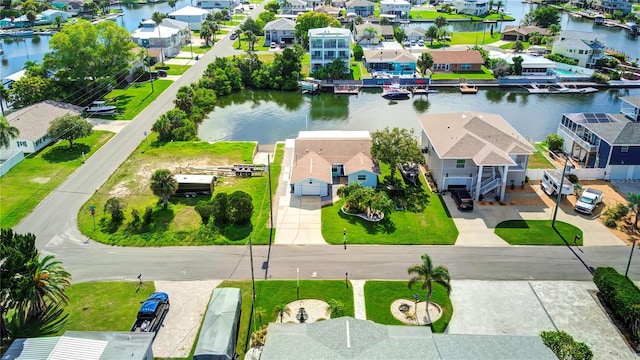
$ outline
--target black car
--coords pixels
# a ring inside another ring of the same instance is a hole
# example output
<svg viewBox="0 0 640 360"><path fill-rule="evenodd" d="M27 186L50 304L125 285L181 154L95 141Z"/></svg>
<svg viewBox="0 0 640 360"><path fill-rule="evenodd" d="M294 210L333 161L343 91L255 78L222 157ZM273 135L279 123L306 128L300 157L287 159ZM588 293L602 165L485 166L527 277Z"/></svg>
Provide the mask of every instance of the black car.
<svg viewBox="0 0 640 360"><path fill-rule="evenodd" d="M452 189L451 194L459 210L473 210L473 199L469 192L463 189L453 190Z"/></svg>

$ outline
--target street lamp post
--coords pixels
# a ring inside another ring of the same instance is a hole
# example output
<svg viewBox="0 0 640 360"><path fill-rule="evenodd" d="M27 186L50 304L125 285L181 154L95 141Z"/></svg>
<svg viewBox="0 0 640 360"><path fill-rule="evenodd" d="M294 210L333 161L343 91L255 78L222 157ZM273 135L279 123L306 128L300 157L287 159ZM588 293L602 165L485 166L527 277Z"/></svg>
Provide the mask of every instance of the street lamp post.
<svg viewBox="0 0 640 360"><path fill-rule="evenodd" d="M149 44L146 44L145 48L147 53L147 59L145 59L145 65L147 65L147 71L149 75L151 84L151 91L153 94L154 90L153 77L150 70L150 58L148 48L149 50ZM148 64L147 62L148 60Z"/></svg>
<svg viewBox="0 0 640 360"><path fill-rule="evenodd" d="M343 240L344 250L346 250L347 249L346 244L346 228L343 228Z"/></svg>
<svg viewBox="0 0 640 360"><path fill-rule="evenodd" d="M555 228L555 225L558 209L559 208L562 195L562 192L567 169L569 167L574 167L571 165L568 166L568 158L565 154L565 162L563 168L560 185L558 190L557 193L556 204L553 215L552 224L552 228Z"/></svg>
<svg viewBox="0 0 640 360"><path fill-rule="evenodd" d="M348 283L348 272L345 272L345 285L347 289L349 288Z"/></svg>
<svg viewBox="0 0 640 360"><path fill-rule="evenodd" d="M636 240L634 239L633 241L631 250L628 261L625 273L625 277L628 277L628 273L630 266L631 261L632 259L634 248L635 248Z"/></svg>

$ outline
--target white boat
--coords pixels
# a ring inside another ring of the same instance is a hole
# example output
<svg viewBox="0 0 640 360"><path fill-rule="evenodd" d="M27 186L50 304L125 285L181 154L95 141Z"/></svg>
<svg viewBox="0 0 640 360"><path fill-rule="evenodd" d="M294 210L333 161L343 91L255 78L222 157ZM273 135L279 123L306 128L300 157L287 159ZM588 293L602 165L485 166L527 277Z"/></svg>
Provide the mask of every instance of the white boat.
<svg viewBox="0 0 640 360"><path fill-rule="evenodd" d="M114 115L117 110L117 106L107 105L105 101L94 101L91 105L84 109L88 116L97 115Z"/></svg>
<svg viewBox="0 0 640 360"><path fill-rule="evenodd" d="M409 99L411 93L408 89L402 88L396 83L385 87L384 88L382 95L383 98L395 100L404 99Z"/></svg>
<svg viewBox="0 0 640 360"><path fill-rule="evenodd" d="M17 31L14 31L9 33L9 36L16 37L25 37L32 36L34 35L34 31L30 30L21 30Z"/></svg>

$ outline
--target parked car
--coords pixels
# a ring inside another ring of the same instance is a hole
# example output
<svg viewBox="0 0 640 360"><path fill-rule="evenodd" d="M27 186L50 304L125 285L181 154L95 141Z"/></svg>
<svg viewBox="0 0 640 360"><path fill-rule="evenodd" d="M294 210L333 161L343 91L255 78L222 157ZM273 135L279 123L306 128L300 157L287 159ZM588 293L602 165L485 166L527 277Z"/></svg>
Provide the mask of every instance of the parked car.
<svg viewBox="0 0 640 360"><path fill-rule="evenodd" d="M233 32L230 35L230 39L233 40L237 39L238 36L237 33Z"/></svg>
<svg viewBox="0 0 640 360"><path fill-rule="evenodd" d="M452 198L453 198L459 210L473 210L473 199L469 192L463 189L457 189L451 191Z"/></svg>
<svg viewBox="0 0 640 360"><path fill-rule="evenodd" d="M276 43L275 42L271 42L270 47L270 49L276 49L277 47Z"/></svg>
<svg viewBox="0 0 640 360"><path fill-rule="evenodd" d="M410 41L406 41L403 43L404 47L410 47L411 45Z"/></svg>
<svg viewBox="0 0 640 360"><path fill-rule="evenodd" d="M223 15L223 20L226 21L230 21L232 19L231 15L225 15L224 17Z"/></svg>
<svg viewBox="0 0 640 360"><path fill-rule="evenodd" d="M167 77L168 74L166 70L159 70L157 71L158 77Z"/></svg>
<svg viewBox="0 0 640 360"><path fill-rule="evenodd" d="M279 45L280 48L283 49L287 46L286 45L285 41L281 41Z"/></svg>
<svg viewBox="0 0 640 360"><path fill-rule="evenodd" d="M238 14L240 14L244 12L244 9L242 7L238 7L234 9L234 12Z"/></svg>
<svg viewBox="0 0 640 360"><path fill-rule="evenodd" d="M155 333L159 330L170 307L168 294L161 292L154 292L148 296L147 300L143 302L136 319L131 329L132 332L151 332Z"/></svg>
<svg viewBox="0 0 640 360"><path fill-rule="evenodd" d="M424 41L422 40L418 40L417 43L418 46L424 46Z"/></svg>
<svg viewBox="0 0 640 360"><path fill-rule="evenodd" d="M252 10L254 9L254 5L250 4L252 5L249 5L249 9Z"/></svg>
<svg viewBox="0 0 640 360"><path fill-rule="evenodd" d="M604 196L603 192L592 188L588 188L583 191L576 204L574 210L586 214L592 214L593 210L602 202Z"/></svg>

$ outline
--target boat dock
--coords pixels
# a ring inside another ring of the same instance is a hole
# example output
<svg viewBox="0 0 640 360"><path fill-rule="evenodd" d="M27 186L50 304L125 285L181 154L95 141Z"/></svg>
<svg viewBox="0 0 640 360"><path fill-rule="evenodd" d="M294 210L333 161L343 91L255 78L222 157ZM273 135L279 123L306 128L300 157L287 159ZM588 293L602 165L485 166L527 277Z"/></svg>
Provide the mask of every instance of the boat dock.
<svg viewBox="0 0 640 360"><path fill-rule="evenodd" d="M304 81L299 81L298 84L301 89L302 93L314 93L319 91L320 89L320 83L314 80L302 80Z"/></svg>
<svg viewBox="0 0 640 360"><path fill-rule="evenodd" d="M460 92L463 94L475 94L478 92L478 88L476 86L472 86L465 84L460 84L459 87Z"/></svg>
<svg viewBox="0 0 640 360"><path fill-rule="evenodd" d="M333 86L334 94L351 95L358 95L360 88L360 86L354 85L339 85L337 84Z"/></svg>
<svg viewBox="0 0 640 360"><path fill-rule="evenodd" d="M423 86L417 86L419 87L415 87L411 88L411 92L413 97L417 96L424 95L428 97L428 94L437 92L437 90L431 90L427 87Z"/></svg>
<svg viewBox="0 0 640 360"><path fill-rule="evenodd" d="M580 88L576 86L572 87L568 87L562 84L541 85L534 83L532 83L526 86L522 86L531 94L586 94L596 92L599 90L593 87L586 87Z"/></svg>

